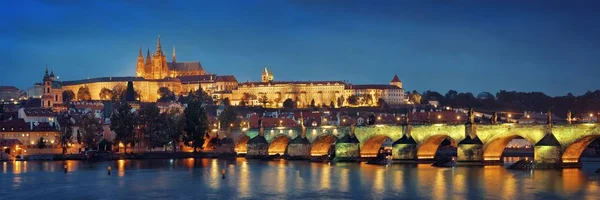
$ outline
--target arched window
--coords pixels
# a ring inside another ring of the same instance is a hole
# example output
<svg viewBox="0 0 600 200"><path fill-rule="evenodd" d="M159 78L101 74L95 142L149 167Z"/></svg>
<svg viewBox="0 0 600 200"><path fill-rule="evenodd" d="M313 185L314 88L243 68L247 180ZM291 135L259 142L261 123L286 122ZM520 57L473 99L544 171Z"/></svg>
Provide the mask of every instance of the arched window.
<svg viewBox="0 0 600 200"><path fill-rule="evenodd" d="M47 101L47 106L50 107L51 106L51 102L49 101Z"/></svg>
<svg viewBox="0 0 600 200"><path fill-rule="evenodd" d="M50 88L47 88L47 92L45 93L50 93Z"/></svg>
<svg viewBox="0 0 600 200"><path fill-rule="evenodd" d="M55 95L55 101L59 102L58 101L58 95Z"/></svg>

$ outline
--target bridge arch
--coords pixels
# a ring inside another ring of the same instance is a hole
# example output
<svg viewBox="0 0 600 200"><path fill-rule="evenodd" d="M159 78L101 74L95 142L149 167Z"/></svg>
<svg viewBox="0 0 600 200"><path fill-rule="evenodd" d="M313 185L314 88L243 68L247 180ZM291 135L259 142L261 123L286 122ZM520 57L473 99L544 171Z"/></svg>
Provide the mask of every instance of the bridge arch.
<svg viewBox="0 0 600 200"><path fill-rule="evenodd" d="M277 134L279 135L274 136L268 148L268 154L271 155L277 155L275 154L283 155L287 153L287 147L291 139L286 135L282 134Z"/></svg>
<svg viewBox="0 0 600 200"><path fill-rule="evenodd" d="M241 134L237 139L235 143L235 147L234 149L235 153L240 154L246 154L247 152L247 144L250 139L246 134Z"/></svg>
<svg viewBox="0 0 600 200"><path fill-rule="evenodd" d="M377 157L378 154L380 149L384 143L384 142L388 141L392 142L391 138L385 135L374 135L365 141L360 151L361 157Z"/></svg>
<svg viewBox="0 0 600 200"><path fill-rule="evenodd" d="M565 149L563 154L561 158L563 163L575 163L579 162L579 160L582 154L589 144L590 144L596 139L600 138L600 135L588 135L579 139L568 145Z"/></svg>
<svg viewBox="0 0 600 200"><path fill-rule="evenodd" d="M483 159L486 161L500 161L503 153L507 145L514 139L523 138L533 145L538 141L532 135L521 132L506 132L503 134L499 134L491 138L485 143L483 155Z"/></svg>
<svg viewBox="0 0 600 200"><path fill-rule="evenodd" d="M338 138L335 136L331 134L326 134L318 136L314 141L313 141L311 149L311 156L323 156L328 155L332 146L333 145L337 142Z"/></svg>
<svg viewBox="0 0 600 200"><path fill-rule="evenodd" d="M434 159L435 156L439 147L444 140L449 139L453 145L454 146L456 146L457 142L454 138L448 135L444 134L435 134L427 138L424 142L419 145L417 152L417 158L420 159Z"/></svg>

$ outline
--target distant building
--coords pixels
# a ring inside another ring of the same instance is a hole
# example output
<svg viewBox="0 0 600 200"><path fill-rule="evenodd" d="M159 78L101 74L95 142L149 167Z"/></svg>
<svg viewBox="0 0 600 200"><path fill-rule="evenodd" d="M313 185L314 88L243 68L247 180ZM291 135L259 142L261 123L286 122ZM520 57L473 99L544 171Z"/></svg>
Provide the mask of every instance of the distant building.
<svg viewBox="0 0 600 200"><path fill-rule="evenodd" d="M313 101L315 106L320 107L330 106L332 103L335 107L350 106L376 106L379 98L391 105L405 104L404 91L401 87L402 83L396 75L388 85L379 85L375 84L367 85L354 85L341 81L273 81L273 73L268 71L266 67L262 73L261 82L251 82L239 83L236 89L230 94L223 95L222 98L229 98L233 105L240 105L243 100L246 105L266 106L274 108L283 107L283 103L286 99L290 99L296 103L295 107L310 107ZM361 99L359 105L352 105L347 102L347 98L354 95Z"/></svg>
<svg viewBox="0 0 600 200"><path fill-rule="evenodd" d="M20 90L17 88L13 86L0 86L0 102L9 102L11 103L19 99L20 94Z"/></svg>
<svg viewBox="0 0 600 200"><path fill-rule="evenodd" d="M43 94L41 98L42 98L41 105L42 108L52 108L56 106L57 105L62 105L63 100L62 96L63 90L61 84L61 82L57 81L53 71L49 74L48 75L48 70L46 66L45 76L44 74L43 83Z"/></svg>

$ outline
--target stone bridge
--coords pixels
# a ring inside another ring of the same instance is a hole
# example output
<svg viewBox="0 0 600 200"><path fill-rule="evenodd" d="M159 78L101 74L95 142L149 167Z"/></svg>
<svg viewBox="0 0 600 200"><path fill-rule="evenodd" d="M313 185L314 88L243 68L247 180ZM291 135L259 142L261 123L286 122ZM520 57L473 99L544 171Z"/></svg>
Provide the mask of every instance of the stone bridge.
<svg viewBox="0 0 600 200"><path fill-rule="evenodd" d="M600 124L530 125L506 123L504 124L436 124L414 125L376 125L355 127L351 126L326 126L306 128L288 128L282 127L257 130L253 129L241 132L232 132L227 134L233 141L232 150L239 155L245 155L250 158L257 157L262 157L279 154L290 158L303 159L318 158L335 154L336 160L363 160L377 156L385 143L392 144L392 158L396 161L408 162L433 159L441 143L447 139L453 140L453 144L457 144L457 158L459 163L468 164L489 164L501 162L502 153L509 142L517 137L521 137L534 144L534 161L537 166L553 166L557 165L562 167L579 166L581 155L587 146L595 139L600 137Z"/></svg>

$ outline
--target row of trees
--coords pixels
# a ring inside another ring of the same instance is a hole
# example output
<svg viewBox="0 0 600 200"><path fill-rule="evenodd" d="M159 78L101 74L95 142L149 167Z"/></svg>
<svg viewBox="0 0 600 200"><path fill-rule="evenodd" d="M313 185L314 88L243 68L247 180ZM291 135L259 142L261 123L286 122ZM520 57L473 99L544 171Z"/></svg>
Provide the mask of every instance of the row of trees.
<svg viewBox="0 0 600 200"><path fill-rule="evenodd" d="M107 88L102 88L100 91L99 96L101 100L121 101L125 100L126 96L126 87L121 85L116 85L112 90ZM65 90L62 94L63 98L63 103L67 104L73 100L84 101L88 101L92 99L90 91L88 86L83 86L78 89L76 96L73 91L69 90ZM140 98L139 92L135 91L135 97Z"/></svg>
<svg viewBox="0 0 600 200"><path fill-rule="evenodd" d="M436 100L443 106L459 107L463 108L472 107L485 110L506 110L515 112L530 111L542 112L546 111L551 107L556 114L565 116L569 109L574 113L588 113L600 110L600 90L593 91L589 91L582 95L576 96L570 93L564 96L551 97L541 92L522 92L501 90L495 94L487 92L481 92L476 96L469 92L462 93L454 90L450 90L443 95L437 92L429 90L421 93L414 91L408 93L409 97L412 102L418 102L422 104L426 104L431 100Z"/></svg>
<svg viewBox="0 0 600 200"><path fill-rule="evenodd" d="M149 149L164 147L171 145L173 151L177 151L177 146L182 140L185 145L192 147L195 153L203 145L209 131L209 123L203 103L206 98L201 90L197 92L190 92L185 99L186 108L182 111L174 109L161 113L159 108L154 103L148 104L144 104L137 113L131 111L131 106L127 103L123 103L111 117L111 128L116 134L115 141L123 144L125 152L127 152L127 147L132 146L141 139L145 141ZM143 135L142 139L134 136L137 127Z"/></svg>

